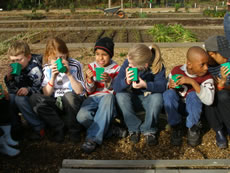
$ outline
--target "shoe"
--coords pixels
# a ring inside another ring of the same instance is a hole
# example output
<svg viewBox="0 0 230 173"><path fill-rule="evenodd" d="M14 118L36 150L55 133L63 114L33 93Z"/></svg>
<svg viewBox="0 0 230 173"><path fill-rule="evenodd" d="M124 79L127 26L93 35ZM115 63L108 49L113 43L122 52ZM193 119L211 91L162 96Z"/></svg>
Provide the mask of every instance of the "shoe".
<svg viewBox="0 0 230 173"><path fill-rule="evenodd" d="M223 132L222 130L218 130L220 131L216 131L216 144L219 148L223 149L227 148L227 141L226 137Z"/></svg>
<svg viewBox="0 0 230 173"><path fill-rule="evenodd" d="M158 142L157 135L152 133L148 133L150 134L145 135L147 145L152 146L154 146L158 144Z"/></svg>
<svg viewBox="0 0 230 173"><path fill-rule="evenodd" d="M201 142L200 129L197 125L193 125L192 127L188 129L188 138L187 136L188 144L193 147L194 147L200 144Z"/></svg>
<svg viewBox="0 0 230 173"><path fill-rule="evenodd" d="M170 141L173 146L181 146L182 144L182 137L183 137L181 124L179 124L177 125L171 126L171 130L172 129Z"/></svg>
<svg viewBox="0 0 230 173"><path fill-rule="evenodd" d="M124 129L117 126L113 126L112 129L112 136L123 138L127 137L127 130Z"/></svg>
<svg viewBox="0 0 230 173"><path fill-rule="evenodd" d="M32 132L29 136L28 138L31 140L37 141L38 140L42 140L42 139L45 135L45 131L46 130L42 129L39 131L32 131Z"/></svg>
<svg viewBox="0 0 230 173"><path fill-rule="evenodd" d="M20 143L19 142L12 139L11 134L11 125L7 125L5 126L0 126L1 130L2 129L4 133L4 137L6 141L7 144L11 146L16 146Z"/></svg>
<svg viewBox="0 0 230 173"><path fill-rule="evenodd" d="M81 140L81 136L80 132L71 132L69 136L70 141L72 141L74 143L79 143Z"/></svg>
<svg viewBox="0 0 230 173"><path fill-rule="evenodd" d="M137 144L139 142L140 138L140 134L136 132L131 132L130 135L130 141L134 143L135 144Z"/></svg>
<svg viewBox="0 0 230 173"><path fill-rule="evenodd" d="M81 148L85 153L89 154L93 152L96 148L97 147L97 143L92 140L89 139L85 141L81 147Z"/></svg>
<svg viewBox="0 0 230 173"><path fill-rule="evenodd" d="M59 130L55 132L54 133L54 134L52 138L52 141L59 143L63 142L64 140L64 135L65 137L64 132L63 130Z"/></svg>

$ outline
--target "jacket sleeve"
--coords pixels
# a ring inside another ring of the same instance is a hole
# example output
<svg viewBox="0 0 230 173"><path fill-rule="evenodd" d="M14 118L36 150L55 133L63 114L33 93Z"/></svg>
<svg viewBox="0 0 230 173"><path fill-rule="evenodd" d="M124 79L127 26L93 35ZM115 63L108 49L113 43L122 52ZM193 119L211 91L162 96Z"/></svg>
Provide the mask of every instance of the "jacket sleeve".
<svg viewBox="0 0 230 173"><path fill-rule="evenodd" d="M128 66L128 60L126 59L120 69L118 74L115 78L112 84L112 86L115 92L120 92L128 88L130 85L129 86L126 82L126 69Z"/></svg>
<svg viewBox="0 0 230 173"><path fill-rule="evenodd" d="M167 82L165 75L165 68L163 67L161 71L154 75L154 81L151 81L147 82L147 86L146 91L149 91L153 93L162 93L166 90Z"/></svg>
<svg viewBox="0 0 230 173"><path fill-rule="evenodd" d="M215 89L214 84L214 80L212 79L207 79L207 80L203 82L200 86L201 90L200 89L200 93L196 93L197 95L200 99L203 104L207 105L211 105L213 103L214 99Z"/></svg>
<svg viewBox="0 0 230 173"><path fill-rule="evenodd" d="M37 66L38 67L34 67L29 73L28 76L32 82L32 86L31 87L27 87L29 91L28 95L30 95L34 93L40 93L41 91L42 75L43 77L41 69Z"/></svg>

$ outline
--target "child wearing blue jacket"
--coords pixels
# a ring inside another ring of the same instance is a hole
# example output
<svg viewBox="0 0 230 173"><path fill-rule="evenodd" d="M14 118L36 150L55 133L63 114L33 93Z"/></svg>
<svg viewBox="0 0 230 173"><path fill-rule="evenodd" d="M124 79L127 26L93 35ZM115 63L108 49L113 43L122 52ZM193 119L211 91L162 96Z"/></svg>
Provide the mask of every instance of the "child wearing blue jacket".
<svg viewBox="0 0 230 173"><path fill-rule="evenodd" d="M157 135L157 129L158 117L163 105L162 93L165 91L167 82L165 76L165 70L161 56L159 48L154 44L150 47L143 44L138 44L129 51L127 58L124 62L113 84L114 91L116 92L116 97L118 105L123 115L126 126L127 125L130 137L130 140L134 143L138 143L140 138L140 132L146 137L146 143L149 145L156 145L158 142ZM142 109L144 109L146 113L144 123L139 119L136 112ZM128 68L138 68L138 81L133 81L133 71Z"/></svg>

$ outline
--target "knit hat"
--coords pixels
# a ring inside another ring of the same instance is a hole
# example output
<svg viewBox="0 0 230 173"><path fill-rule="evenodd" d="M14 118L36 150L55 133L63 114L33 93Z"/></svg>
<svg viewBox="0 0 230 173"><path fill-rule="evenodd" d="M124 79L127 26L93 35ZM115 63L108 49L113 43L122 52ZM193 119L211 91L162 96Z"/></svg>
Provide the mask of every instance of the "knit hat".
<svg viewBox="0 0 230 173"><path fill-rule="evenodd" d="M114 54L114 45L113 40L107 37L103 37L105 38L102 38L96 41L95 48L94 46L94 51L95 53L96 49L101 49L108 53L110 56L110 58L112 58Z"/></svg>
<svg viewBox="0 0 230 173"><path fill-rule="evenodd" d="M230 58L230 46L228 40L227 41L226 37L222 36L213 36L209 37L206 41L205 39L204 45L206 50L209 51L216 52L218 53L225 58Z"/></svg>

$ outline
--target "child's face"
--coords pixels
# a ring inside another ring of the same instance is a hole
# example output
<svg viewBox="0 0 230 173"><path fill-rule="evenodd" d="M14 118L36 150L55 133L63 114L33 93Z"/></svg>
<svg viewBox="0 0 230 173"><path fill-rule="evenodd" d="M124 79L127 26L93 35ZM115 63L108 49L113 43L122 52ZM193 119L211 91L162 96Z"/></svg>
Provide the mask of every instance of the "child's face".
<svg viewBox="0 0 230 173"><path fill-rule="evenodd" d="M10 56L10 59L12 63L18 63L22 65L22 69L26 68L28 66L29 62L31 59L31 55L26 56L23 54L21 54L17 56Z"/></svg>
<svg viewBox="0 0 230 173"><path fill-rule="evenodd" d="M148 68L148 63L147 63L143 66L141 67L136 64L132 59L130 59L129 55L128 57L129 67L132 68L138 68L138 70L143 70L144 68Z"/></svg>
<svg viewBox="0 0 230 173"><path fill-rule="evenodd" d="M227 58L224 58L223 56L216 52L209 52L209 56L210 54L211 58L214 58L212 59L218 63L218 64L222 64L222 63L226 62Z"/></svg>
<svg viewBox="0 0 230 173"><path fill-rule="evenodd" d="M108 67L106 66L110 65L110 55L108 53L101 49L96 49L95 54L96 59L96 63L101 67Z"/></svg>
<svg viewBox="0 0 230 173"><path fill-rule="evenodd" d="M201 56L201 57L196 59L191 62L190 61L188 67L190 70L191 74L194 74L198 76L203 76L207 73L208 69L208 56Z"/></svg>
<svg viewBox="0 0 230 173"><path fill-rule="evenodd" d="M50 59L50 62L52 65L55 64L55 63L58 58L62 58L63 62L67 61L67 55L66 54L58 53L57 52L56 56Z"/></svg>

